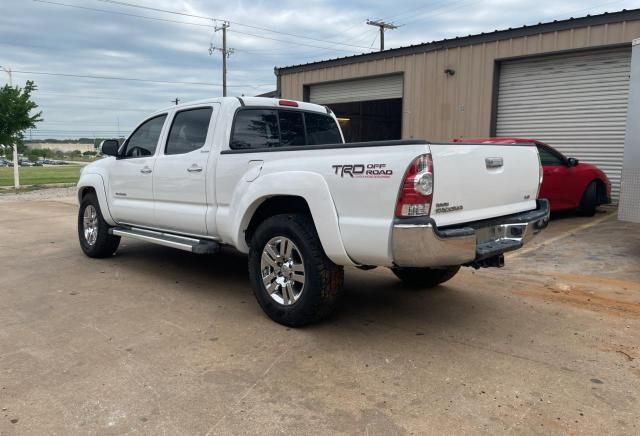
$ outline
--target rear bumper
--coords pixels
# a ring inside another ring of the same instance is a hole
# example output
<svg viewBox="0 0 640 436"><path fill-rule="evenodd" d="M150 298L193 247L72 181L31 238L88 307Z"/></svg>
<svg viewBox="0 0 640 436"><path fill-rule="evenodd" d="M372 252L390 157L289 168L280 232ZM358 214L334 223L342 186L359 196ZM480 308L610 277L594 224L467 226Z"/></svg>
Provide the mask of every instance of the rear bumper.
<svg viewBox="0 0 640 436"><path fill-rule="evenodd" d="M538 200L536 210L470 223L457 227L438 228L430 217L399 220L394 223L392 237L392 252L394 265L400 267L428 267L473 264L520 248L548 225L550 209L548 200Z"/></svg>

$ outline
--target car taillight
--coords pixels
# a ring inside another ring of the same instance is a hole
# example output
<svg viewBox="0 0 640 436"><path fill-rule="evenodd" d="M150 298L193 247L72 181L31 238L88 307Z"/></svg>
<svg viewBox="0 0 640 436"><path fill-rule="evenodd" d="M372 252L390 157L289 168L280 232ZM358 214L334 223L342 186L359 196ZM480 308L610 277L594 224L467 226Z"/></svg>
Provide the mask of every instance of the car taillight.
<svg viewBox="0 0 640 436"><path fill-rule="evenodd" d="M432 159L430 154L425 154L416 158L410 165L405 174L399 193L395 212L396 216L402 218L407 217L426 216L430 214L433 190L433 166Z"/></svg>
<svg viewBox="0 0 640 436"><path fill-rule="evenodd" d="M539 154L538 153L539 163L539 183L537 192L536 197L538 200L540 193L543 180L544 169L543 168Z"/></svg>

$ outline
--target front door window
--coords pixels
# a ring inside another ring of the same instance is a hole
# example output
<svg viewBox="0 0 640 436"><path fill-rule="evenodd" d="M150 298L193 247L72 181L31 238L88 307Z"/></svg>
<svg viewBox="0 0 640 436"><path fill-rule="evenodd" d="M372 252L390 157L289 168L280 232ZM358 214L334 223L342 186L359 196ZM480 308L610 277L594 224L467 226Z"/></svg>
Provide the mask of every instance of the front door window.
<svg viewBox="0 0 640 436"><path fill-rule="evenodd" d="M153 156L155 152L162 129L167 115L165 114L153 118L140 125L137 130L133 133L125 144L121 156L125 158L146 157Z"/></svg>

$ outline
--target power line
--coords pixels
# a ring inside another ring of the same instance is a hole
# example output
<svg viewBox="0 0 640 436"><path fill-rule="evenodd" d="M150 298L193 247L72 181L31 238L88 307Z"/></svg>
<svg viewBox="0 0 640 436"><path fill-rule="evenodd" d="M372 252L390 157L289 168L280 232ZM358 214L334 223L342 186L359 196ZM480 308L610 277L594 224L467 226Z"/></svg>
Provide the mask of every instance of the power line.
<svg viewBox="0 0 640 436"><path fill-rule="evenodd" d="M335 41L327 40L279 31L262 27L245 24L218 18L201 16L154 8L130 4L125 4L120 2L115 3L116 4L154 11L167 13L213 21L226 21L236 25L279 34L321 42L346 46L362 49L366 49L366 47L345 43ZM214 29L215 25L160 18L122 12L69 4L45 0L32 0L35 2L67 7L99 12L139 18L150 20L189 25ZM284 41L288 43L297 43L292 41ZM103 1L106 3L112 3L114 2Z"/></svg>
<svg viewBox="0 0 640 436"><path fill-rule="evenodd" d="M376 41L378 37L378 33L376 31L376 34L370 46L372 48Z"/></svg>
<svg viewBox="0 0 640 436"><path fill-rule="evenodd" d="M300 45L310 47L322 49L329 49L335 51L339 51L353 53L354 50L347 50L320 46L299 42L289 41L280 39L272 38L264 36L236 30L229 29L229 32L232 32L249 36L252 36L257 38L283 42L300 46ZM368 50L366 47L363 49Z"/></svg>
<svg viewBox="0 0 640 436"><path fill-rule="evenodd" d="M146 16L102 9L62 3L45 0L32 0L35 2L80 9L111 14L120 15L156 21L174 23L201 27L215 29L215 25L196 23L184 21ZM320 48L325 50L338 51L353 53L354 50L341 49L324 46L311 45L300 42L266 37L265 36L242 32L234 30L237 33L269 40L281 42L291 45L312 47L315 48ZM292 36L305 38L304 37L297 35L280 32L276 32ZM354 46L355 47L366 50L368 47ZM326 41L327 43L334 44L340 44L332 41ZM262 29L256 26L240 25L246 27L254 27ZM211 18L206 18L215 21L220 21L222 20ZM315 40L314 38L306 38ZM324 42L324 40L318 40Z"/></svg>
<svg viewBox="0 0 640 436"><path fill-rule="evenodd" d="M164 9L151 7L115 0L95 0L105 3L113 4L165 13L174 14L194 18L218 21L225 21L231 24L279 34L312 40L319 42L323 42L365 49L368 47L359 46L351 44L311 37L272 29L265 27L257 26L243 23L222 18L198 15Z"/></svg>
<svg viewBox="0 0 640 436"><path fill-rule="evenodd" d="M125 16L140 18L157 21L174 23L191 25L196 26L209 28L213 28L213 25L175 20L168 19L164 18L152 17L142 15L126 13L125 12L113 11L102 9L70 4L63 3L45 0L32 0L35 2L79 9Z"/></svg>
<svg viewBox="0 0 640 436"><path fill-rule="evenodd" d="M481 0L473 0L466 2L464 0L459 1L455 1L450 3L445 7L436 8L434 11L436 11L439 13L434 13L420 14L407 22L403 23L403 26L417 21L422 20L427 17L432 17L444 14L461 8L466 7L474 3L476 3ZM452 5L457 5L456 7L448 8Z"/></svg>
<svg viewBox="0 0 640 436"><path fill-rule="evenodd" d="M12 70L16 73L29 74L56 76L94 79L109 80L113 80L130 81L161 84L175 84L195 86L222 86L222 84L205 82L183 82L175 81L155 80L135 78L119 77L108 76L86 75L63 73L43 72L19 70ZM257 86L246 84L242 85L229 85L227 86L240 87L245 87L258 88Z"/></svg>
<svg viewBox="0 0 640 436"><path fill-rule="evenodd" d="M416 12L421 10L428 9L434 10L440 8L440 5L444 4L449 3L449 0L442 0L426 6L425 5L415 8L410 9L400 13L382 18L384 20L389 20L396 19L401 16L408 14L412 14Z"/></svg>

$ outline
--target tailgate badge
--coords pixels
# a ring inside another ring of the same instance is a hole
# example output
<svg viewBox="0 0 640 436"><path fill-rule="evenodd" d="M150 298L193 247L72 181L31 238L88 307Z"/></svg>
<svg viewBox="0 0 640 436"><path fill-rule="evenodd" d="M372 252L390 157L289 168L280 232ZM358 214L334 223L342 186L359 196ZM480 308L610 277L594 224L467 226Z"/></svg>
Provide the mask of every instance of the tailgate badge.
<svg viewBox="0 0 640 436"><path fill-rule="evenodd" d="M503 166L503 158L499 157L487 157L489 158L485 158L486 167L487 169L494 168L498 168Z"/></svg>
<svg viewBox="0 0 640 436"><path fill-rule="evenodd" d="M436 214L441 213L446 213L459 211L463 210L463 206L461 205L455 205L451 206L449 202L443 202L439 203L436 203L436 207L435 212Z"/></svg>

